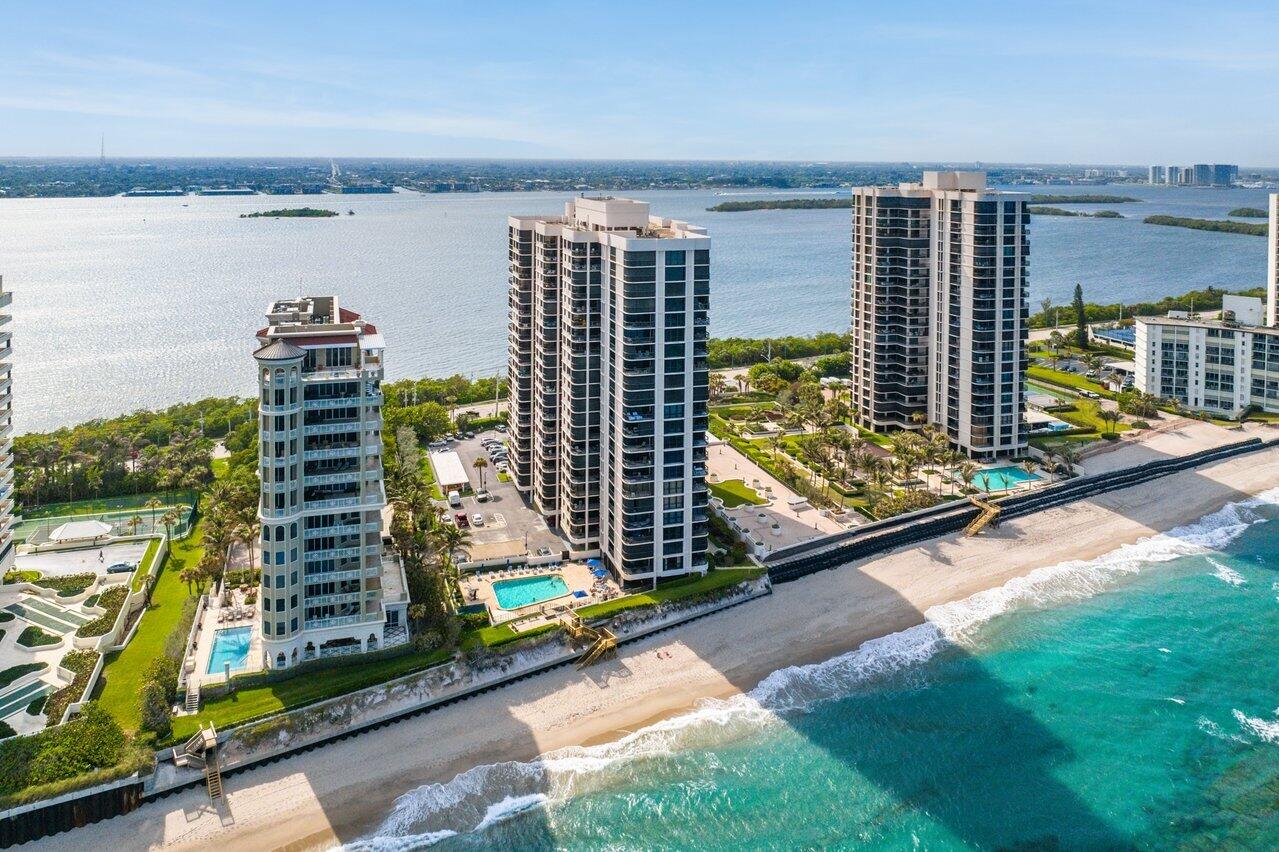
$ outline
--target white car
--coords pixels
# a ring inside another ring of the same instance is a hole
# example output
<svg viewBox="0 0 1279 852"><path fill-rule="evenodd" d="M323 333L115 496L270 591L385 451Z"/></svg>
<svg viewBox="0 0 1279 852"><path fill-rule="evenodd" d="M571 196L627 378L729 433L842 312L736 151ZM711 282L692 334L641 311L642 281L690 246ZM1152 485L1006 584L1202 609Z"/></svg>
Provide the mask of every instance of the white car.
<svg viewBox="0 0 1279 852"><path fill-rule="evenodd" d="M479 527L484 525L484 519L482 514L477 513L472 516L472 522L473 526Z"/></svg>

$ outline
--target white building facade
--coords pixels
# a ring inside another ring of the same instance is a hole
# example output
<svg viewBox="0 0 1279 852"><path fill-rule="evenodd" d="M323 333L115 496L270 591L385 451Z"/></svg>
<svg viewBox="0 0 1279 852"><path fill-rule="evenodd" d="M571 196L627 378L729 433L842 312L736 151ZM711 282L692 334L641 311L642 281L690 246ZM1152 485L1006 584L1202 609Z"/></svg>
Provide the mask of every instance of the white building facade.
<svg viewBox="0 0 1279 852"><path fill-rule="evenodd" d="M340 307L336 296L310 296L276 302L267 310L268 325L256 334L261 347L253 354L258 367L261 495L259 511L262 576L260 596L264 664L269 668L285 668L307 660L374 650L406 641L406 602L400 577L387 578L394 593L384 603L382 528L381 511L386 504L382 466L381 415L384 342L380 333L357 313Z"/></svg>
<svg viewBox="0 0 1279 852"><path fill-rule="evenodd" d="M578 557L599 555L624 583L646 582L706 570L708 492L705 483L708 386L709 238L701 227L649 215L648 203L616 198L578 198L566 203L564 216L513 217L508 221L511 258L509 364L511 391L510 448L514 483L568 542L571 554Z"/></svg>
<svg viewBox="0 0 1279 852"><path fill-rule="evenodd" d="M12 346L11 315L8 310L12 301L12 293L3 289L3 278L0 276L0 574L6 573L13 567L16 550L13 533L15 500L14 485L11 369Z"/></svg>
<svg viewBox="0 0 1279 852"><path fill-rule="evenodd" d="M1027 364L1029 223L1024 194L989 191L981 172L925 172L922 183L896 187L854 189L851 385L859 419L868 429L917 428L922 420L935 424L966 456L983 461L1024 453L1028 440L1023 389Z"/></svg>
<svg viewBox="0 0 1279 852"><path fill-rule="evenodd" d="M1252 406L1269 413L1279 413L1279 328L1209 320L1161 317L1147 318L1136 319L1135 388L1141 392L1176 401L1185 407L1221 417L1237 418Z"/></svg>
<svg viewBox="0 0 1279 852"><path fill-rule="evenodd" d="M1279 326L1279 193L1273 193L1269 195L1268 214L1268 232L1266 316L1266 326Z"/></svg>

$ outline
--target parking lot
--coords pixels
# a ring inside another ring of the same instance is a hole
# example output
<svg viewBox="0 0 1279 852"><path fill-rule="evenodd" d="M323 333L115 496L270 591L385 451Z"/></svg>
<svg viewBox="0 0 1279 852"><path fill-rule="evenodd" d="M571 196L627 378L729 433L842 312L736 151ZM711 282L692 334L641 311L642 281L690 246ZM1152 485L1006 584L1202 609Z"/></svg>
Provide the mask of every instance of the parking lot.
<svg viewBox="0 0 1279 852"><path fill-rule="evenodd" d="M526 554L537 555L544 547L554 554L560 554L566 549L564 543L547 525L540 515L527 505L512 482L499 482L497 467L492 461L484 471L484 485L491 497L480 503L473 494L462 496L462 508L449 507L450 517L463 511L470 522L471 544L469 548L472 561L521 557ZM479 490L479 473L473 465L476 457L489 457L481 442L487 438L505 439L502 433L487 431L466 440L451 443L449 448L458 453L474 492ZM472 522L476 514L483 515L484 523L478 526Z"/></svg>

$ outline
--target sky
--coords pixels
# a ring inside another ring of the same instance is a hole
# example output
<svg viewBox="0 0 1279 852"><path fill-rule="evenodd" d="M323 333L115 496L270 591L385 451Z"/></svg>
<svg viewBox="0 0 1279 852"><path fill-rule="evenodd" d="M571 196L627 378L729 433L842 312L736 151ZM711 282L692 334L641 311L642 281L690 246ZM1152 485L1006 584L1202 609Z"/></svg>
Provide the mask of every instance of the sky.
<svg viewBox="0 0 1279 852"><path fill-rule="evenodd" d="M1213 162L1279 167L1279 16L1271 2L933 2L641 2L348 2L92 3L4 0L0 31L0 156L96 156L103 135L108 156L450 157L950 161L1119 164Z"/></svg>

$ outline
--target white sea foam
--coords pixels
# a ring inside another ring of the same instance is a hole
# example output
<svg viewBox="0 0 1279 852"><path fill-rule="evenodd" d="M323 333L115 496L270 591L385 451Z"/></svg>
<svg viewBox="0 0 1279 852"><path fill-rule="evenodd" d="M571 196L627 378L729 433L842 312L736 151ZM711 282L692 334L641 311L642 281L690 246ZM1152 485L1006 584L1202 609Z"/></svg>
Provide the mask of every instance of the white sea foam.
<svg viewBox="0 0 1279 852"><path fill-rule="evenodd" d="M1186 703L1184 699L1176 697L1166 697L1165 700L1166 700L1179 705L1183 705Z"/></svg>
<svg viewBox="0 0 1279 852"><path fill-rule="evenodd" d="M1250 717L1237 709L1233 710L1233 716L1239 724L1242 730L1265 742L1273 744L1279 744L1279 707L1274 712L1277 718L1269 720L1257 717Z"/></svg>
<svg viewBox="0 0 1279 852"><path fill-rule="evenodd" d="M1215 569L1213 576L1229 584L1237 587L1246 584L1246 578L1237 571L1211 557L1207 557L1207 560Z"/></svg>
<svg viewBox="0 0 1279 852"><path fill-rule="evenodd" d="M1236 734L1227 734L1217 723L1206 717L1200 717L1197 722L1198 728L1206 734L1220 740L1232 742L1245 742L1244 738Z"/></svg>
<svg viewBox="0 0 1279 852"><path fill-rule="evenodd" d="M401 796L373 837L348 844L350 850L404 849L400 844L412 837L412 848L419 848L459 832L475 832L525 810L604 788L636 761L656 761L671 754L750 735L781 722L781 713L802 712L821 702L840 698L870 680L923 664L948 645L968 645L980 627L1009 610L1046 607L1092 596L1110 587L1118 577L1140 571L1143 566L1224 548L1253 524L1263 520L1252 510L1261 505L1279 503L1278 487L1249 501L1231 504L1197 522L1123 546L1096 559L1071 561L1040 569L963 600L928 608L923 624L861 644L856 650L817 664L790 667L773 672L748 693L721 700L706 699L692 712L660 722L607 744L560 749L528 762L508 762L477 766L446 783L425 785ZM1226 736L1211 720L1200 719L1200 727L1215 736Z"/></svg>

